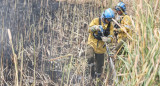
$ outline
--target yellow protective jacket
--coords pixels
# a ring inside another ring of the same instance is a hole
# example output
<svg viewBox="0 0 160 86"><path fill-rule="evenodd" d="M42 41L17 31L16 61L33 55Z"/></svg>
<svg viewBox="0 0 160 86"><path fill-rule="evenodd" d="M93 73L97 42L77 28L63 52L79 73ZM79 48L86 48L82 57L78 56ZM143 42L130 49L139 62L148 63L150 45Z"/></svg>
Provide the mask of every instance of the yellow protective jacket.
<svg viewBox="0 0 160 86"><path fill-rule="evenodd" d="M94 52L98 54L102 54L106 52L106 47L104 46L104 42L101 40L97 40L93 35L93 33L90 29L91 27L95 25L99 25L99 18L94 18L96 19L93 19L89 25L89 31L88 44L92 46L94 50ZM113 34L114 36L113 29L114 31L112 23L110 23L110 34L107 36L111 38L111 41L113 41ZM101 24L104 30L106 30L106 29L108 25L109 24L104 24L101 19ZM98 31L94 32L97 34Z"/></svg>
<svg viewBox="0 0 160 86"><path fill-rule="evenodd" d="M128 37L129 34L131 38L132 34L131 26L132 24L131 18L127 15L123 15L125 16L122 16L120 23L122 27L123 28L120 28L117 38L118 38L118 44L123 38L127 38L130 39L129 36ZM124 32L125 29L127 33ZM128 32L128 35L127 34Z"/></svg>

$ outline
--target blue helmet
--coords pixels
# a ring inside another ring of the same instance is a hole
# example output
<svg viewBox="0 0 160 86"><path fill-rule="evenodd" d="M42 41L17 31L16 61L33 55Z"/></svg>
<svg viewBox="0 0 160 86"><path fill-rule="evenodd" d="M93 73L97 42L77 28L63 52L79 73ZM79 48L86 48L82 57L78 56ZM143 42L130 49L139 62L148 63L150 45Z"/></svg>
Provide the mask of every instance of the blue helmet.
<svg viewBox="0 0 160 86"><path fill-rule="evenodd" d="M116 7L115 5L115 10L120 11L122 10L124 13L126 10L126 8L125 3L121 2L120 1L117 5Z"/></svg>
<svg viewBox="0 0 160 86"><path fill-rule="evenodd" d="M115 17L114 11L110 8L107 9L103 12L101 16L103 23L107 23L103 20L107 19L107 21L111 22L113 20L111 19Z"/></svg>

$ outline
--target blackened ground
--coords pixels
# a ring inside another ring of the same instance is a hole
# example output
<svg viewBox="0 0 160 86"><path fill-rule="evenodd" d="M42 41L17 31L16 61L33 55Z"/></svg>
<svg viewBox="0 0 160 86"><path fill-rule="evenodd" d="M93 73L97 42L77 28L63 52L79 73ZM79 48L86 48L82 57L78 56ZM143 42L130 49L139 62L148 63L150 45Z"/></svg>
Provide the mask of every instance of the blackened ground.
<svg viewBox="0 0 160 86"><path fill-rule="evenodd" d="M21 40L23 37L24 56L23 63L24 69L23 67L24 73L24 84L28 82L29 83L34 83L27 81L28 79L32 81L34 70L33 72L34 66L34 57L36 57L36 71L37 78L35 79L42 81L41 83L46 80L51 80L55 82L59 83L58 79L61 79L63 73L61 69L63 65L68 65L70 59L55 62L57 63L52 63L47 59L52 58L53 58L70 53L74 54L75 57L78 57L78 47L81 46L85 47L81 43L82 40L87 40L82 37L79 37L80 42L76 43L70 44L71 36L72 30L71 32L71 28L72 26L75 33L77 29L80 29L80 33L82 36L86 36L86 29L89 21L88 20L91 12L100 12L100 9L96 9L92 6L91 8L88 3L85 6L85 14L81 14L85 16L84 21L87 21L82 23L79 18L80 13L84 10L82 9L85 5L80 5L71 4L71 5L65 2L61 3L56 1L57 0L0 0L0 29L0 35L1 39L0 44L0 58L2 66L1 65L2 72L5 68L6 69L3 75L6 81L6 82L11 83L12 86L13 84L14 77L13 75L15 71L14 72L14 67L12 51L9 41L7 31L7 29L10 29L12 34L12 39L14 47L14 50L17 56L22 51L19 51ZM62 17L63 21L59 23L58 17ZM55 26L47 25L51 22L56 25ZM75 37L73 37L73 41L75 41L78 39ZM19 67L20 65L21 59L18 59ZM65 27L69 27L69 30L65 30L64 31ZM81 22L79 28L78 26L77 26L78 22ZM59 11L61 15L56 15L58 11ZM34 34L34 30L35 28L37 33ZM54 50L49 53L47 52L50 50ZM34 45L35 47L35 54L34 51ZM59 28L58 25L62 25ZM72 70L70 74L73 74ZM65 76L68 73L64 73ZM29 78L27 77L32 77L31 79ZM63 7L66 6L65 8ZM73 12L75 11L76 13ZM55 33L50 33L53 32Z"/></svg>

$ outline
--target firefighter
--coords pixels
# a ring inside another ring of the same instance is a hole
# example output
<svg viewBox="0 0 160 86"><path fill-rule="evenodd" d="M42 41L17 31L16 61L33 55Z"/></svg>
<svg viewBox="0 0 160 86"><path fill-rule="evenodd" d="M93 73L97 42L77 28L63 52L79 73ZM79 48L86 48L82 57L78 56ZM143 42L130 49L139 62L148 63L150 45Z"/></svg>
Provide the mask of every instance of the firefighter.
<svg viewBox="0 0 160 86"><path fill-rule="evenodd" d="M106 45L105 47L104 42L111 43L113 40L113 34L114 36L113 30L113 26L111 22L113 17L114 18L115 17L114 12L111 8L109 8L105 10L101 15L101 17L94 18L89 25L88 31L89 33L87 48L87 52L86 56L88 60L89 68L90 66L91 76L93 78L102 76L101 75L103 70L104 60L104 54L106 51ZM103 30L104 35L102 38L102 31Z"/></svg>
<svg viewBox="0 0 160 86"><path fill-rule="evenodd" d="M120 25L120 26L117 24L114 25L114 28L117 28L113 31L118 32L116 33L115 34L116 37L117 35L118 43L115 49L117 52L117 54L119 50L120 52L123 47L123 42L125 41L126 42L129 38L130 40L131 35L132 36L131 26L132 22L131 24L131 18L127 15L126 10L126 8L125 3L121 2L119 2L115 7L115 9L118 15L116 19L117 21Z"/></svg>

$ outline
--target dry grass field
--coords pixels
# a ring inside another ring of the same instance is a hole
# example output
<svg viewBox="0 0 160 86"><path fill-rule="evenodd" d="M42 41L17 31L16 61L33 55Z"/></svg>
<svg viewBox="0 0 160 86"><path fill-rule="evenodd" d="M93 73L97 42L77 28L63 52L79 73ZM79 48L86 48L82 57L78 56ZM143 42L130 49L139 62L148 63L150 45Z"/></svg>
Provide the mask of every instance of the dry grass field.
<svg viewBox="0 0 160 86"><path fill-rule="evenodd" d="M3 86L90 86L90 78L88 74L87 60L85 56L85 51L87 42L88 32L87 33L88 25L92 19L99 16L104 9L109 8L114 9L115 5L120 1L118 0L52 0L0 0L0 85ZM115 63L115 67L117 74L118 82L112 83L116 86L160 86L160 0L120 0L126 3L128 16L129 14L132 19L132 25L133 35L131 43L125 43L125 47L124 49L128 52L128 56L119 55L116 59ZM103 86L107 86L108 69L107 60L105 60L106 65L104 67L104 77L102 82L101 80ZM99 80L95 78L94 82L95 86L99 86L98 84ZM114 45L110 46L111 49Z"/></svg>

